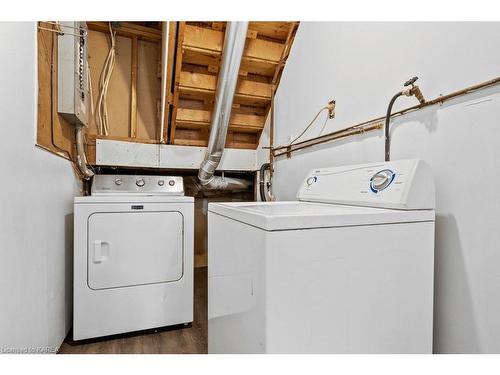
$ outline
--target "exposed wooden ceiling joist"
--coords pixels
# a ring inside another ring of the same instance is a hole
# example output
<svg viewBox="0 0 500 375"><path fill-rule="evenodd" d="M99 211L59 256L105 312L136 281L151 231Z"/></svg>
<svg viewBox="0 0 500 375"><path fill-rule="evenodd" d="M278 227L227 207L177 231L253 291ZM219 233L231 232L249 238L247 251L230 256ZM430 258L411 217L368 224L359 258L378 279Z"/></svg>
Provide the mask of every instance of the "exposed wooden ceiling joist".
<svg viewBox="0 0 500 375"><path fill-rule="evenodd" d="M220 61L224 42L225 22L180 22L178 26L178 40L177 44L173 99L171 111L169 142L174 144L193 145L206 145L208 141L211 111L215 97ZM234 101L226 147L246 148L255 149L258 145L259 141L271 103L271 99L279 80L298 26L298 22L250 22L246 45L239 74L239 79Z"/></svg>

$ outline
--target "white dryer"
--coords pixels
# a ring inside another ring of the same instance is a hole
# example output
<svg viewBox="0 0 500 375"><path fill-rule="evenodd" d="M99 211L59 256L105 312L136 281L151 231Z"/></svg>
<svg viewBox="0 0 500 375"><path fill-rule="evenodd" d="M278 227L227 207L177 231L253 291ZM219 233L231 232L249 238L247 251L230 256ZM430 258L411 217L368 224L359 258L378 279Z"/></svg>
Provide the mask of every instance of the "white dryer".
<svg viewBox="0 0 500 375"><path fill-rule="evenodd" d="M420 160L396 161L313 170L305 179L298 193L298 201L267 203L209 203L208 305L208 353L431 353L433 333L433 300L435 193L430 167Z"/></svg>
<svg viewBox="0 0 500 375"><path fill-rule="evenodd" d="M92 184L92 196L74 198L74 305L73 338L77 340L191 322L193 318L193 230L194 198L184 196L182 177L109 175L96 175Z"/></svg>

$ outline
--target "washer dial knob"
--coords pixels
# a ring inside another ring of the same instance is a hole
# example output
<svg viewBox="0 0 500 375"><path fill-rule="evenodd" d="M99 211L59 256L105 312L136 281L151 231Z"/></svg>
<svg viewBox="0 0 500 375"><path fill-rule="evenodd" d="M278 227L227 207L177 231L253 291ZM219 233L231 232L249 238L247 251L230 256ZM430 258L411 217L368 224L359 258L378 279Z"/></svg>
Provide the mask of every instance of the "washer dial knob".
<svg viewBox="0 0 500 375"><path fill-rule="evenodd" d="M370 182L370 187L372 191L376 193L385 189L393 182L395 176L394 172L388 169L384 170L382 170L376 173L371 177Z"/></svg>
<svg viewBox="0 0 500 375"><path fill-rule="evenodd" d="M317 181L317 177L316 176L313 176L309 177L306 181L307 185L310 186Z"/></svg>
<svg viewBox="0 0 500 375"><path fill-rule="evenodd" d="M142 179L138 179L136 182L136 185L139 187L143 187L145 184L145 180L141 178Z"/></svg>

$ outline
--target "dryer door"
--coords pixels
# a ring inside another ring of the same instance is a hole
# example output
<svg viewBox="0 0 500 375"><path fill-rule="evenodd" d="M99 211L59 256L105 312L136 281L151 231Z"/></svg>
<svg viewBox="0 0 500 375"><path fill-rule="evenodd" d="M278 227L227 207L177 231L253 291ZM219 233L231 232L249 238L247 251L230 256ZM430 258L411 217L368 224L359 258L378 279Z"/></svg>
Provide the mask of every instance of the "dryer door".
<svg viewBox="0 0 500 375"><path fill-rule="evenodd" d="M88 286L92 289L103 289L138 286L139 285L178 281L183 276L183 217L181 213L176 211L168 212L120 212L98 213L92 214L88 220L88 234L87 255L88 269L87 278Z"/></svg>

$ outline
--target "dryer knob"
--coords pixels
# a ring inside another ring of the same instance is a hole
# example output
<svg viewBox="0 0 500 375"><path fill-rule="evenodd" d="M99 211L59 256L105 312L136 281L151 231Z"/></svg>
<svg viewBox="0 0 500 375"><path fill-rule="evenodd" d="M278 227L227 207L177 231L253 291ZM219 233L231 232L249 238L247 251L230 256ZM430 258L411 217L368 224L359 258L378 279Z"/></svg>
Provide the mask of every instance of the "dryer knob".
<svg viewBox="0 0 500 375"><path fill-rule="evenodd" d="M136 181L136 185L139 187L143 187L145 184L145 180L143 179L139 179Z"/></svg>
<svg viewBox="0 0 500 375"><path fill-rule="evenodd" d="M118 178L115 179L115 184L119 186L120 184L121 186L123 182L122 179Z"/></svg>

